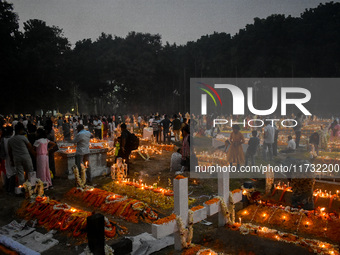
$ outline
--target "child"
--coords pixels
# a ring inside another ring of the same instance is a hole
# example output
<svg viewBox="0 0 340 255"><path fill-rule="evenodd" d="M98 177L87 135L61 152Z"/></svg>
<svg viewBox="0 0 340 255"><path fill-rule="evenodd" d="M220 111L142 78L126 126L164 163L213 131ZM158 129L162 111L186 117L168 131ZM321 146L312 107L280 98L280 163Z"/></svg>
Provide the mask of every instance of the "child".
<svg viewBox="0 0 340 255"><path fill-rule="evenodd" d="M257 150L260 143L260 139L257 136L257 131L255 130L252 131L252 136L249 140L248 143L248 147L246 152L245 161L245 165L248 165L248 159L250 158L252 166L253 165L255 165L255 155Z"/></svg>
<svg viewBox="0 0 340 255"><path fill-rule="evenodd" d="M43 182L47 183L47 188L52 186L51 177L49 167L48 151L52 149L56 144L53 142L49 141L46 137L46 132L41 128L40 127L37 131L37 139L34 144L35 149L37 154L36 158L37 174L37 178L41 179ZM50 149L48 149L48 148L50 144Z"/></svg>

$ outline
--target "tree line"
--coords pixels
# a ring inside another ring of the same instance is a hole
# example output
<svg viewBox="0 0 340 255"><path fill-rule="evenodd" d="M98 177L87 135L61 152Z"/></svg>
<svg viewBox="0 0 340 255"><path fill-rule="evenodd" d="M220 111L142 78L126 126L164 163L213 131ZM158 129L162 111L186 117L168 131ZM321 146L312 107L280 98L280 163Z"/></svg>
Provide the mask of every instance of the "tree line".
<svg viewBox="0 0 340 255"><path fill-rule="evenodd" d="M227 33L213 33L182 45L163 43L160 34L130 32L125 38L103 33L95 40L85 39L78 41L73 48L60 27L46 25L45 21L34 19L24 22L22 31L19 30L18 16L12 4L5 1L0 0L0 78L1 90L0 113L31 113L38 109L48 110L57 109L61 112L73 110L88 114L99 113L168 112L189 111L190 96L189 91L190 77L340 77L340 3L329 2L304 11L299 17L294 17L275 14L263 19L255 18L253 23L247 25L233 36Z"/></svg>

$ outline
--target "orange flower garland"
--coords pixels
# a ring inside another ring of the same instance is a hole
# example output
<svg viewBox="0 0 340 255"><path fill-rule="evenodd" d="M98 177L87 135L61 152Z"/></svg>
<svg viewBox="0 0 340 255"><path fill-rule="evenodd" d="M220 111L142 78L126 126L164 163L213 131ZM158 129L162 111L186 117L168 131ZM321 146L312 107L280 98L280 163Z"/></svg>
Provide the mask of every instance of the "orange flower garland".
<svg viewBox="0 0 340 255"><path fill-rule="evenodd" d="M175 214L171 214L171 215L157 220L157 221L154 222L154 224L160 225L165 224L169 223L168 222L176 220L176 216Z"/></svg>
<svg viewBox="0 0 340 255"><path fill-rule="evenodd" d="M57 202L56 200L49 201L49 199L45 197L40 197L38 196L35 201L32 202L25 200L22 205L17 212L19 216L24 218L27 220L38 219L38 224L43 226L49 230L51 229L55 229L68 232L72 236L76 238L86 239L86 233L87 217L93 214L90 212L81 210L73 208L66 204ZM105 236L108 238L113 238L117 235L127 233L127 229L120 226L116 223L105 218Z"/></svg>
<svg viewBox="0 0 340 255"><path fill-rule="evenodd" d="M218 202L221 200L218 198L215 198L211 199L205 202L206 205L210 205Z"/></svg>
<svg viewBox="0 0 340 255"><path fill-rule="evenodd" d="M184 179L187 178L182 175L178 175L174 178L178 180L180 179Z"/></svg>
<svg viewBox="0 0 340 255"><path fill-rule="evenodd" d="M99 209L101 211L108 214L117 216L129 221L136 223L140 220L147 222L151 222L157 220L158 216L147 204L137 200L129 198L103 190L94 188L92 189L86 189L84 190L76 188L72 188L66 195L69 199L76 199L81 201L88 206Z"/></svg>
<svg viewBox="0 0 340 255"><path fill-rule="evenodd" d="M197 206L196 206L190 209L192 211L196 211L204 208L204 206L199 205Z"/></svg>

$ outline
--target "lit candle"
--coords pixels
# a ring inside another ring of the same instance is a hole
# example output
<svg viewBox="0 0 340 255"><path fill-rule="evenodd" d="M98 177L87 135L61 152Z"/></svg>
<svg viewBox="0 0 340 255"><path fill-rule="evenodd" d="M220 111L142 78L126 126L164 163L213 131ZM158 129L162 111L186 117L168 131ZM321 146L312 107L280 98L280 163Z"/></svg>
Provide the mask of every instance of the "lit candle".
<svg viewBox="0 0 340 255"><path fill-rule="evenodd" d="M240 226L242 224L242 220L240 216L239 218L239 220Z"/></svg>

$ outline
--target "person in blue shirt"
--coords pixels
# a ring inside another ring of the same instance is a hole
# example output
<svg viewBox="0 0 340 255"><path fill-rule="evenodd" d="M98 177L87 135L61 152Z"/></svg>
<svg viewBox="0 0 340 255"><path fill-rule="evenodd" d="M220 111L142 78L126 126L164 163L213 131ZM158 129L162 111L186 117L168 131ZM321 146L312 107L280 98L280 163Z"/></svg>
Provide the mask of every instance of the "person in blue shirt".
<svg viewBox="0 0 340 255"><path fill-rule="evenodd" d="M76 144L77 145L75 159L75 164L77 165L79 172L81 168L81 164L83 164L88 167L86 171L87 177L87 179L90 183L92 180L91 171L90 167L89 156L90 151L89 146L90 140L93 136L89 131L85 130L83 124L78 124L77 129L78 133L77 134L74 138L72 142Z"/></svg>

